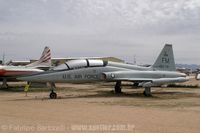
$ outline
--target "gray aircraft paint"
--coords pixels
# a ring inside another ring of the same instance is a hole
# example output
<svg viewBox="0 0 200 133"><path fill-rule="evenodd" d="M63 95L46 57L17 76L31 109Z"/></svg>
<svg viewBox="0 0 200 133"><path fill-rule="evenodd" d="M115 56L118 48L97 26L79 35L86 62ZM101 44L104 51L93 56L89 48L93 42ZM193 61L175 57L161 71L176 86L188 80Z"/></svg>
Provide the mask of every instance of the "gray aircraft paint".
<svg viewBox="0 0 200 133"><path fill-rule="evenodd" d="M156 71L136 71L128 69L115 67L110 66L107 66L103 67L92 67L76 69L70 70L53 72L41 74L26 77L22 77L18 79L23 80L35 82L58 82L62 83L66 82L71 83L77 83L104 81L108 81L112 82L119 81L143 82L157 82L157 80L163 79L162 83L166 82L169 83L167 81L173 82L173 80L177 82L184 82L188 80L185 74L180 73L176 72Z"/></svg>
<svg viewBox="0 0 200 133"><path fill-rule="evenodd" d="M165 71L176 71L176 69L175 64L173 51L172 46L171 44L166 44L165 47L164 47L156 61L152 66L153 69Z"/></svg>
<svg viewBox="0 0 200 133"><path fill-rule="evenodd" d="M20 80L40 82L84 82L105 81L123 81L140 82L144 82L150 86L151 84L158 83L158 82L164 84L164 83L173 82L183 82L188 80L185 74L180 73L173 71L175 66L175 64L173 54L172 45L166 44L157 59L155 63L150 67L142 67L134 65L119 63L110 62L106 62L99 60L78 60L66 62L66 63L56 68L52 71L47 72L35 75L24 77L19 78Z"/></svg>
<svg viewBox="0 0 200 133"><path fill-rule="evenodd" d="M105 66L107 67L91 67L79 69L68 70L64 71L57 71L41 74L25 77L18 78L21 80L31 81L40 82L48 82L52 81L57 82L87 82L98 81L102 80L102 73L104 72L121 71L128 71L129 69L113 67L109 66Z"/></svg>

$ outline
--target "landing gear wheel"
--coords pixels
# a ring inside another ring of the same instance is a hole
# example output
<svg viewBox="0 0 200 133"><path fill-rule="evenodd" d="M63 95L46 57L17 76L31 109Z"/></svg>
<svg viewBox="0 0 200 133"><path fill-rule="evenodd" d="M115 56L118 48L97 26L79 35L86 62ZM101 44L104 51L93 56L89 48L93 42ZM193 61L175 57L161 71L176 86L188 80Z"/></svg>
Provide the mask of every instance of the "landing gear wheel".
<svg viewBox="0 0 200 133"><path fill-rule="evenodd" d="M121 88L121 81L117 81L119 82L116 82L115 89L115 93L118 94L122 93Z"/></svg>
<svg viewBox="0 0 200 133"><path fill-rule="evenodd" d="M144 93L143 91L144 96L149 97L153 96L152 95L151 92L151 88L147 87L149 88L145 88Z"/></svg>
<svg viewBox="0 0 200 133"><path fill-rule="evenodd" d="M51 100L52 99L56 99L57 98L57 94L56 93L52 91L49 96Z"/></svg>

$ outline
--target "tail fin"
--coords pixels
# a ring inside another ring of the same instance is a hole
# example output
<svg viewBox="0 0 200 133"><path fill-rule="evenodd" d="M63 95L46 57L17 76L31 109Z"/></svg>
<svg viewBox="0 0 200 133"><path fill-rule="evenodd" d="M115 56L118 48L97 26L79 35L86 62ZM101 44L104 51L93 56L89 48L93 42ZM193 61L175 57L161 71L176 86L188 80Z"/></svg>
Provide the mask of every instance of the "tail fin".
<svg viewBox="0 0 200 133"><path fill-rule="evenodd" d="M152 68L155 70L170 71L174 71L176 70L174 57L172 45L170 44L165 44L165 45L158 57L156 61L153 65Z"/></svg>
<svg viewBox="0 0 200 133"><path fill-rule="evenodd" d="M197 73L195 78L197 79L195 80L200 80L200 73Z"/></svg>
<svg viewBox="0 0 200 133"><path fill-rule="evenodd" d="M36 68L43 67L51 67L51 53L50 48L46 46L44 49L44 50L39 60L32 63L26 66L29 67L38 67Z"/></svg>

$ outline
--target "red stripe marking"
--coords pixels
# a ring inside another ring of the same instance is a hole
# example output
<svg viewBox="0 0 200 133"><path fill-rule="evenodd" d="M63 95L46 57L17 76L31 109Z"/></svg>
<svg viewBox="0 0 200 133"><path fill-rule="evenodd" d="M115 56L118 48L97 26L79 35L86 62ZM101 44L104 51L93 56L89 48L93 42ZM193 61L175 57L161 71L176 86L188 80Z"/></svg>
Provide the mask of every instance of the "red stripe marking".
<svg viewBox="0 0 200 133"><path fill-rule="evenodd" d="M0 76L3 76L6 72L4 69L0 69Z"/></svg>
<svg viewBox="0 0 200 133"><path fill-rule="evenodd" d="M30 74L37 72L38 71L22 71L8 70L2 70L4 71L0 71L0 76L11 76L14 75L12 76L17 75ZM1 74L1 72L2 72L2 73Z"/></svg>

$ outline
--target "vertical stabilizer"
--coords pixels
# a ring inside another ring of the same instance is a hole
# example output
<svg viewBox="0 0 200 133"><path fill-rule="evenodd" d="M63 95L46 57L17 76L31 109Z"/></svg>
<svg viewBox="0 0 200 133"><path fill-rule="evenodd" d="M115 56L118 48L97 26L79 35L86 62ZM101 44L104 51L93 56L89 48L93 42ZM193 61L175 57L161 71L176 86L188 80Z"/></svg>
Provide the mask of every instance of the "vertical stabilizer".
<svg viewBox="0 0 200 133"><path fill-rule="evenodd" d="M173 49L171 44L165 44L165 45L158 57L156 61L153 65L152 67L154 70L169 71L176 71L175 62L174 58Z"/></svg>
<svg viewBox="0 0 200 133"><path fill-rule="evenodd" d="M42 53L42 54L39 60L32 63L26 66L29 67L38 67L36 68L43 67L51 67L51 52L49 47L45 47L43 52Z"/></svg>

